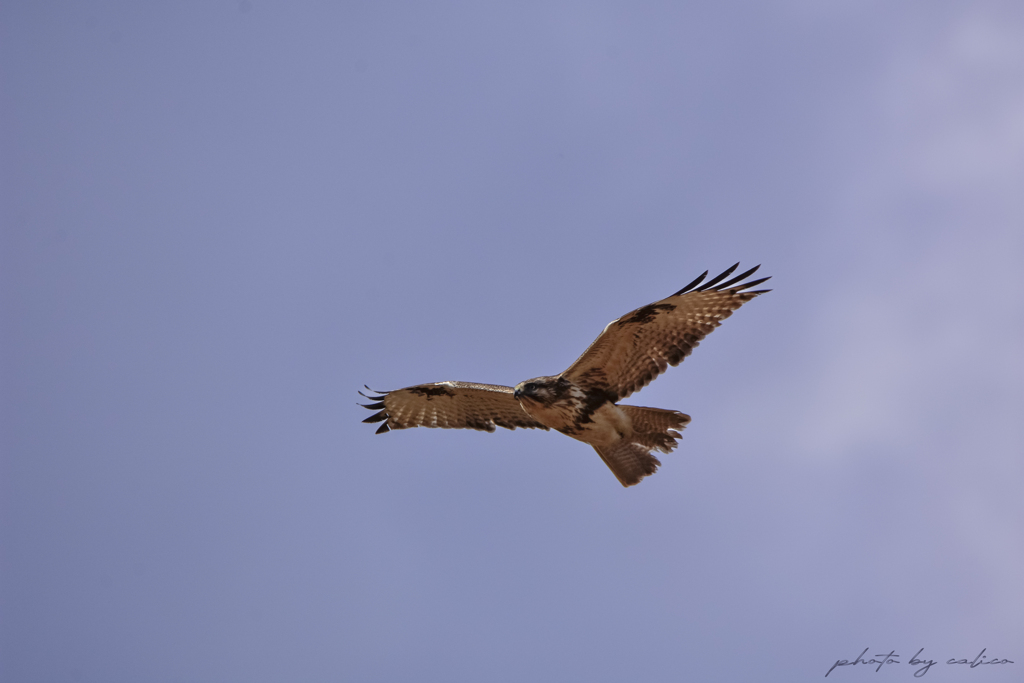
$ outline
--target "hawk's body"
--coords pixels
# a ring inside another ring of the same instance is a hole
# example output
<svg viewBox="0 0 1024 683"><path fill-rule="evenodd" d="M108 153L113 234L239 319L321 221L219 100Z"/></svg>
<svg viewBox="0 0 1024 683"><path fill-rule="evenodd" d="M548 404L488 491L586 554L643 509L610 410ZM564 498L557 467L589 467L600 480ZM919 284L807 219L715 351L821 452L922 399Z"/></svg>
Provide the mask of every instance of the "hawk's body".
<svg viewBox="0 0 1024 683"><path fill-rule="evenodd" d="M624 486L634 485L661 465L651 451L670 453L691 417L676 411L617 404L620 400L641 389L671 365L678 365L700 341L742 304L768 290L748 291L769 278L740 283L758 268L718 285L738 267L734 266L700 287L706 273L672 296L636 310L610 323L594 342L567 370L557 376L539 377L512 387L456 382L424 384L368 397L376 402L365 406L379 411L364 422L383 422L377 433L417 426L493 430L497 427L554 429L593 446Z"/></svg>

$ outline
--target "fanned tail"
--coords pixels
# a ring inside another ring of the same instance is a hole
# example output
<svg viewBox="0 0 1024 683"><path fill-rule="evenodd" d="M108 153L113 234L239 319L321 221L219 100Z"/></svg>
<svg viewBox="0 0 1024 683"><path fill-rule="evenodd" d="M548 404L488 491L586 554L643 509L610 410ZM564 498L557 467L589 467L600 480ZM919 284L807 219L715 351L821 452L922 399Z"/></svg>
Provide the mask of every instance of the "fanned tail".
<svg viewBox="0 0 1024 683"><path fill-rule="evenodd" d="M593 447L625 488L637 484L645 477L655 473L660 465L660 461L649 453L650 449L640 444L625 441L621 441L613 446L605 448Z"/></svg>
<svg viewBox="0 0 1024 683"><path fill-rule="evenodd" d="M623 486L628 487L637 484L645 477L655 473L661 464L651 451L671 452L677 445L681 430L685 428L691 420L689 416L677 411L624 405L619 406L630 419L633 431L632 435L611 446L602 448L595 446L595 449Z"/></svg>

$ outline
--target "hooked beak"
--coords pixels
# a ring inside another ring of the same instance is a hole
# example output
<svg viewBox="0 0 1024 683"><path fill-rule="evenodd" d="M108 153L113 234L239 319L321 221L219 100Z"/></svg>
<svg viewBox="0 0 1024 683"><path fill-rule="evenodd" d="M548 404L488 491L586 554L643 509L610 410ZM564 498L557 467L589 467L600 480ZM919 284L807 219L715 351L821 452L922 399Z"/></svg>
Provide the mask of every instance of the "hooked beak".
<svg viewBox="0 0 1024 683"><path fill-rule="evenodd" d="M521 390L518 388L516 388L513 393L514 397L514 398L519 399L522 394Z"/></svg>

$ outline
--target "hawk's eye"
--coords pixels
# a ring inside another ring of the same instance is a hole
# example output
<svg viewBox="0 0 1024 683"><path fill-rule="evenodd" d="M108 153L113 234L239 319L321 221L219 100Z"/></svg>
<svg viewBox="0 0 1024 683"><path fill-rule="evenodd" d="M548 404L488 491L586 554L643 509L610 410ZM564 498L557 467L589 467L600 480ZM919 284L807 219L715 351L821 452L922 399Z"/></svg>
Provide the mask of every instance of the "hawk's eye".
<svg viewBox="0 0 1024 683"><path fill-rule="evenodd" d="M531 383L527 383L524 387L524 391L528 393L532 393L536 390L537 386L535 383L529 382Z"/></svg>

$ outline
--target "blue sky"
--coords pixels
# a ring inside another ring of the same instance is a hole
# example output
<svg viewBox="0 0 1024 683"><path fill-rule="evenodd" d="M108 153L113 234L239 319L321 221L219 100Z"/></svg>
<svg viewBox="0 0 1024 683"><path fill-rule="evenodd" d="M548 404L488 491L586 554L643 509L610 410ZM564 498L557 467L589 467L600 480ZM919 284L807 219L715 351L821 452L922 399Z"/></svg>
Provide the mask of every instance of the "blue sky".
<svg viewBox="0 0 1024 683"><path fill-rule="evenodd" d="M15 681L545 681L818 681L837 660L895 650L902 659L878 675L864 666L836 669L828 680L912 680L911 654L939 659L926 681L1019 681L1024 663L1024 425L1024 192L1024 13L1018 3L738 3L277 4L255 1L193 4L4 4L0 9L0 406L0 679ZM565 369L610 320L737 261L761 266L775 290L744 307L685 361L626 402L680 410L694 417L679 447L642 485L624 490L589 447L553 433L410 430L375 436L356 392L451 379L506 384ZM944 662L982 651L1017 663L969 670Z"/></svg>

